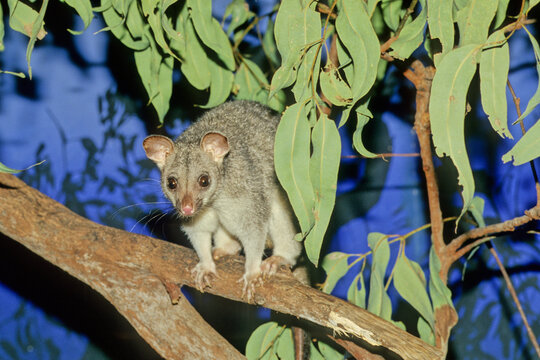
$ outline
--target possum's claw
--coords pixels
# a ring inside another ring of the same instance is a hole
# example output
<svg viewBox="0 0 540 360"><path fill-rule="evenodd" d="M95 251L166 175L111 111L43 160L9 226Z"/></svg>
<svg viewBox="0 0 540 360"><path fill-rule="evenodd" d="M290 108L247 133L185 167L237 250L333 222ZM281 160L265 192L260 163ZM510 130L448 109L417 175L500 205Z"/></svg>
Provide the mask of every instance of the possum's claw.
<svg viewBox="0 0 540 360"><path fill-rule="evenodd" d="M205 287L211 287L211 280L217 277L216 271L214 262L210 265L199 262L192 270L191 273L195 282L195 286L199 291L204 292Z"/></svg>

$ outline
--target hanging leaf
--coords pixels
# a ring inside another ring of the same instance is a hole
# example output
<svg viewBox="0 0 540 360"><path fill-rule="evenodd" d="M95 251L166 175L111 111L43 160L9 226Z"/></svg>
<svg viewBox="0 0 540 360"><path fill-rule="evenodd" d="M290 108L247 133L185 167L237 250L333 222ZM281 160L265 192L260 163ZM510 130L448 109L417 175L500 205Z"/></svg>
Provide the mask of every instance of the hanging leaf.
<svg viewBox="0 0 540 360"><path fill-rule="evenodd" d="M384 20L387 25L392 31L396 31L399 26L401 20L401 16L403 13L402 8L403 0L381 0L381 7Z"/></svg>
<svg viewBox="0 0 540 360"><path fill-rule="evenodd" d="M210 58L208 63L210 72L211 79L210 88L210 95L207 104L200 106L203 108L212 108L224 102L228 97L231 91L233 84L234 80L234 76L232 72L227 69L223 67L218 63Z"/></svg>
<svg viewBox="0 0 540 360"><path fill-rule="evenodd" d="M475 196L471 202L471 207L470 205L469 211L477 223L479 227L485 227L485 223L483 215L484 211L484 199L483 199L479 197Z"/></svg>
<svg viewBox="0 0 540 360"><path fill-rule="evenodd" d="M149 42L153 45L144 50L134 52L135 62L138 72L152 104L156 110L160 122L162 123L169 108L170 99L172 91L173 58L169 56L162 57L154 43L151 41Z"/></svg>
<svg viewBox="0 0 540 360"><path fill-rule="evenodd" d="M295 359L295 348L292 331L290 328L285 328L282 332L277 341L277 349L276 353L279 359Z"/></svg>
<svg viewBox="0 0 540 360"><path fill-rule="evenodd" d="M513 138L507 126L507 114L506 85L508 78L509 64L510 60L508 44L505 40L505 36L503 31L497 31L490 36L487 41L488 46L496 42L503 42L499 45L490 47L482 52L479 64L481 99L482 106L489 119L492 127L502 137Z"/></svg>
<svg viewBox="0 0 540 360"><path fill-rule="evenodd" d="M5 48L3 40L4 38L4 30L3 15L2 6L0 6L0 52L4 51Z"/></svg>
<svg viewBox="0 0 540 360"><path fill-rule="evenodd" d="M235 70L235 63L230 42L227 36L216 19L212 17L212 8L208 1L200 0L187 0L187 6L191 11L190 15L192 19L194 27L199 37L205 45L214 51L217 56L230 71Z"/></svg>
<svg viewBox="0 0 540 360"><path fill-rule="evenodd" d="M437 66L444 56L453 48L454 42L454 24L452 8L453 4L452 1L444 0L427 0L427 17L431 39L439 39L442 48L442 52L439 56L435 55L435 65Z"/></svg>
<svg viewBox="0 0 540 360"><path fill-rule="evenodd" d="M264 52L272 69L278 66L280 62L274 36L274 23L271 18L269 18L267 28L263 35L262 44L261 44Z"/></svg>
<svg viewBox="0 0 540 360"><path fill-rule="evenodd" d="M274 157L276 173L282 186L286 190L291 204L298 219L303 235L307 234L313 226L315 220L313 211L314 201L313 189L310 178L309 164L310 156L310 129L305 106L299 103L295 104L287 108L283 114L276 133L275 142L275 152Z"/></svg>
<svg viewBox="0 0 540 360"><path fill-rule="evenodd" d="M502 161L506 163L507 162L513 160L513 165L517 166L533 160L540 156L540 121L537 121L525 134L512 148L512 149L502 156Z"/></svg>
<svg viewBox="0 0 540 360"><path fill-rule="evenodd" d="M513 124L513 125L517 123L521 120L525 118L530 112L532 112L537 105L540 104L540 81L538 81L538 85L537 89L534 94L529 101L525 110L517 120ZM538 43L534 36L525 28L526 31L533 46L534 53L535 55L537 72L540 77L540 48Z"/></svg>
<svg viewBox="0 0 540 360"><path fill-rule="evenodd" d="M469 1L466 6L459 10L456 18L458 26L460 37L459 45L460 47L472 44L484 44L487 38L490 25L495 15L498 4L498 0L484 0L480 1Z"/></svg>
<svg viewBox="0 0 540 360"><path fill-rule="evenodd" d="M412 21L407 23L403 28L398 38L391 46L393 50L389 53L393 56L403 60L409 57L422 43L424 39L424 31L427 19L427 12L425 0L420 0L421 10L417 17Z"/></svg>
<svg viewBox="0 0 540 360"><path fill-rule="evenodd" d="M417 323L417 329L421 339L425 341L427 343L431 345L435 346L435 336L433 331L431 327L428 323L423 317L419 317Z"/></svg>
<svg viewBox="0 0 540 360"><path fill-rule="evenodd" d="M397 258L394 270L393 282L394 286L403 299L407 301L424 319L431 327L434 334L434 315L429 297L426 289L426 285L424 276L420 266L415 262L407 258L404 252Z"/></svg>
<svg viewBox="0 0 540 360"><path fill-rule="evenodd" d="M467 210L474 195L475 184L465 145L464 125L466 106L466 98L469 85L476 70L476 58L479 48L475 45L471 44L451 51L443 58L435 75L433 81L429 107L431 126L435 148L438 156L450 156L458 172L459 183L462 187L463 209L455 225Z"/></svg>
<svg viewBox="0 0 540 360"><path fill-rule="evenodd" d="M368 92L373 85L377 75L377 69L380 56L380 47L379 42L363 3L355 0L341 0L339 11L336 21L336 30L340 41L343 46L352 60L353 65L351 69L344 69L348 82L351 87L353 100L353 105ZM343 112L340 126L346 123L350 108L347 112ZM345 55L343 49L340 49L338 44L338 57ZM340 59L340 63L344 64Z"/></svg>
<svg viewBox="0 0 540 360"><path fill-rule="evenodd" d="M370 233L368 236L368 244L372 251L372 260L370 282L370 286L368 298L368 305L367 310L374 314L379 316L384 319L391 320L392 308L391 301L386 291L384 279L390 256L390 251L387 236L380 233Z"/></svg>
<svg viewBox="0 0 540 360"><path fill-rule="evenodd" d="M334 289L338 281L347 273L349 269L348 264L348 259L350 255L346 254L342 252L333 252L326 255L323 259L321 263L322 268L325 270L327 276L321 290L326 293L331 293Z"/></svg>
<svg viewBox="0 0 540 360"><path fill-rule="evenodd" d="M231 34L239 27L254 16L254 13L249 10L249 4L243 0L232 0L226 8L223 18L226 19L231 16L231 19L227 29L227 35Z"/></svg>
<svg viewBox="0 0 540 360"><path fill-rule="evenodd" d="M352 303L362 308L365 308L366 296L366 291L364 278L362 272L360 272L355 279L350 285L347 295L347 300ZM360 281L360 287L358 287L358 281Z"/></svg>
<svg viewBox="0 0 540 360"><path fill-rule="evenodd" d="M210 61L204 49L195 33L195 29L191 20L188 16L180 23L183 24L185 40L185 47L183 52L184 56L183 62L181 64L181 71L189 82L198 90L203 90L209 87L211 82Z"/></svg>
<svg viewBox="0 0 540 360"><path fill-rule="evenodd" d="M317 342L320 353L324 356L324 359L331 360L337 360L344 359L344 355L329 345L321 341ZM291 359L293 358L288 358Z"/></svg>
<svg viewBox="0 0 540 360"><path fill-rule="evenodd" d="M35 166L41 165L41 164L45 162L45 160L44 160L32 165L25 169L19 170L10 168L0 162L0 173L4 173L15 174L25 171Z"/></svg>
<svg viewBox="0 0 540 360"><path fill-rule="evenodd" d="M435 311L446 305L453 307L452 298L451 299L452 294L450 290L443 282L439 276L441 265L440 260L436 254L432 245L430 250L429 261L430 280L429 283L429 291L433 306L433 310Z"/></svg>
<svg viewBox="0 0 540 360"><path fill-rule="evenodd" d="M361 155L368 158L372 158L378 156L366 149L363 143L362 138L362 133L363 129L369 120L373 117L371 113L368 108L369 100L368 98L366 101L359 105L356 109L357 121L357 125L356 129L353 134L353 145L356 150Z"/></svg>
<svg viewBox="0 0 540 360"><path fill-rule="evenodd" d="M338 172L339 168L341 152L341 141L340 136L334 121L330 120L325 114L321 114L312 131L312 141L313 153L309 162L309 172L313 187L315 198L314 211L315 223L312 230L308 234L304 244L305 244L306 253L311 262L317 265L320 251L326 230L328 226L335 202Z"/></svg>
<svg viewBox="0 0 540 360"><path fill-rule="evenodd" d="M269 322L259 326L251 335L246 345L246 359L252 360L275 359L276 348L275 347L277 341L282 332L282 328L275 322Z"/></svg>
<svg viewBox="0 0 540 360"><path fill-rule="evenodd" d="M325 96L335 105L339 106L343 106L351 104L352 100L352 94L351 90L349 86L341 77L338 70L331 64L325 68L325 71L320 71L320 83L321 89Z"/></svg>
<svg viewBox="0 0 540 360"><path fill-rule="evenodd" d="M114 7L111 6L102 11L102 15L107 27L100 31L111 31L113 35L127 47L136 51L146 50L150 45L148 39L150 34L144 28L144 20L136 18L141 16L135 3L133 9L128 9L128 13L129 17L132 21L132 31L142 37L138 39L135 39L125 25L126 19L117 13Z"/></svg>
<svg viewBox="0 0 540 360"><path fill-rule="evenodd" d="M510 0L499 0L496 14L495 19L493 22L492 28L494 29L498 29L501 24L502 26L502 24L506 18L507 10Z"/></svg>
<svg viewBox="0 0 540 360"><path fill-rule="evenodd" d="M149 24L152 31L154 40L161 48L164 52L174 57L177 57L172 51L169 46L169 45L165 39L163 25L161 20L165 17L163 12L167 9L162 7L166 6L170 6L173 2L170 1L166 2L142 1L142 10L144 15L146 19L146 23ZM132 4L138 4L135 0Z"/></svg>
<svg viewBox="0 0 540 360"><path fill-rule="evenodd" d="M84 25L83 29L79 31L75 31L70 29L68 29L69 32L76 35L81 33L87 29L91 22L93 18L93 14L92 7L90 0L62 0L76 11L83 21Z"/></svg>

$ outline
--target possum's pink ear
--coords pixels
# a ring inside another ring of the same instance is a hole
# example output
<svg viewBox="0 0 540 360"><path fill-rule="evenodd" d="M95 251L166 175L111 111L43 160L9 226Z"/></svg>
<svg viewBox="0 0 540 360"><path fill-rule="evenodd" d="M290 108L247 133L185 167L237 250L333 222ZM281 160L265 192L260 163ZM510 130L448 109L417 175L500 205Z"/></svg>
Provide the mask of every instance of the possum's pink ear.
<svg viewBox="0 0 540 360"><path fill-rule="evenodd" d="M145 138L143 142L143 146L147 156L149 159L155 162L159 169L162 169L165 163L166 157L174 152L174 143L168 138L164 136L158 135L152 135Z"/></svg>
<svg viewBox="0 0 540 360"><path fill-rule="evenodd" d="M229 146L227 138L223 135L218 133L208 133L201 139L201 147L205 152L209 153L214 161L221 163L224 157L228 154L229 150Z"/></svg>

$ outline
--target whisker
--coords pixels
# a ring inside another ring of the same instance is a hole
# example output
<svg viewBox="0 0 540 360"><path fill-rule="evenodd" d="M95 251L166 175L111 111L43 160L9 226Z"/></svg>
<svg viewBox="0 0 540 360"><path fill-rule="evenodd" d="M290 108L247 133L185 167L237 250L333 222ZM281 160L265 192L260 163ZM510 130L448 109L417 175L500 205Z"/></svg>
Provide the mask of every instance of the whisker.
<svg viewBox="0 0 540 360"><path fill-rule="evenodd" d="M170 202L168 201L159 201L157 202L145 202L137 203L129 205L123 206L117 210L112 214L111 213L111 218L114 218L120 212L128 209L133 207L145 205L155 205L166 204L170 204Z"/></svg>

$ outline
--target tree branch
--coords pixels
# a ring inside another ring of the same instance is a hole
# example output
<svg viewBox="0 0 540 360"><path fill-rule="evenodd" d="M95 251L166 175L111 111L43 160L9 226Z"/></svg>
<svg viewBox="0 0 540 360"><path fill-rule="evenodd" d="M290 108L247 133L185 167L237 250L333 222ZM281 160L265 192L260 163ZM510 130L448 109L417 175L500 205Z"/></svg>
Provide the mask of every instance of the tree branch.
<svg viewBox="0 0 540 360"><path fill-rule="evenodd" d="M163 241L96 224L73 213L65 207L28 186L12 175L0 174L0 232L20 243L90 286L109 300L151 346L164 358L190 358L190 354L206 358L241 358L242 356L197 314L173 284L194 286L190 271L198 261L192 250ZM267 281L257 289L254 298L256 303L277 311L299 317L329 329L339 338L388 350L406 359L439 359L444 357L441 351L359 307L301 284L290 275L283 274ZM240 257L228 257L217 262L218 276L209 292L241 302L241 284L237 283L243 273L243 264ZM179 297L179 305L173 306L167 292Z"/></svg>

